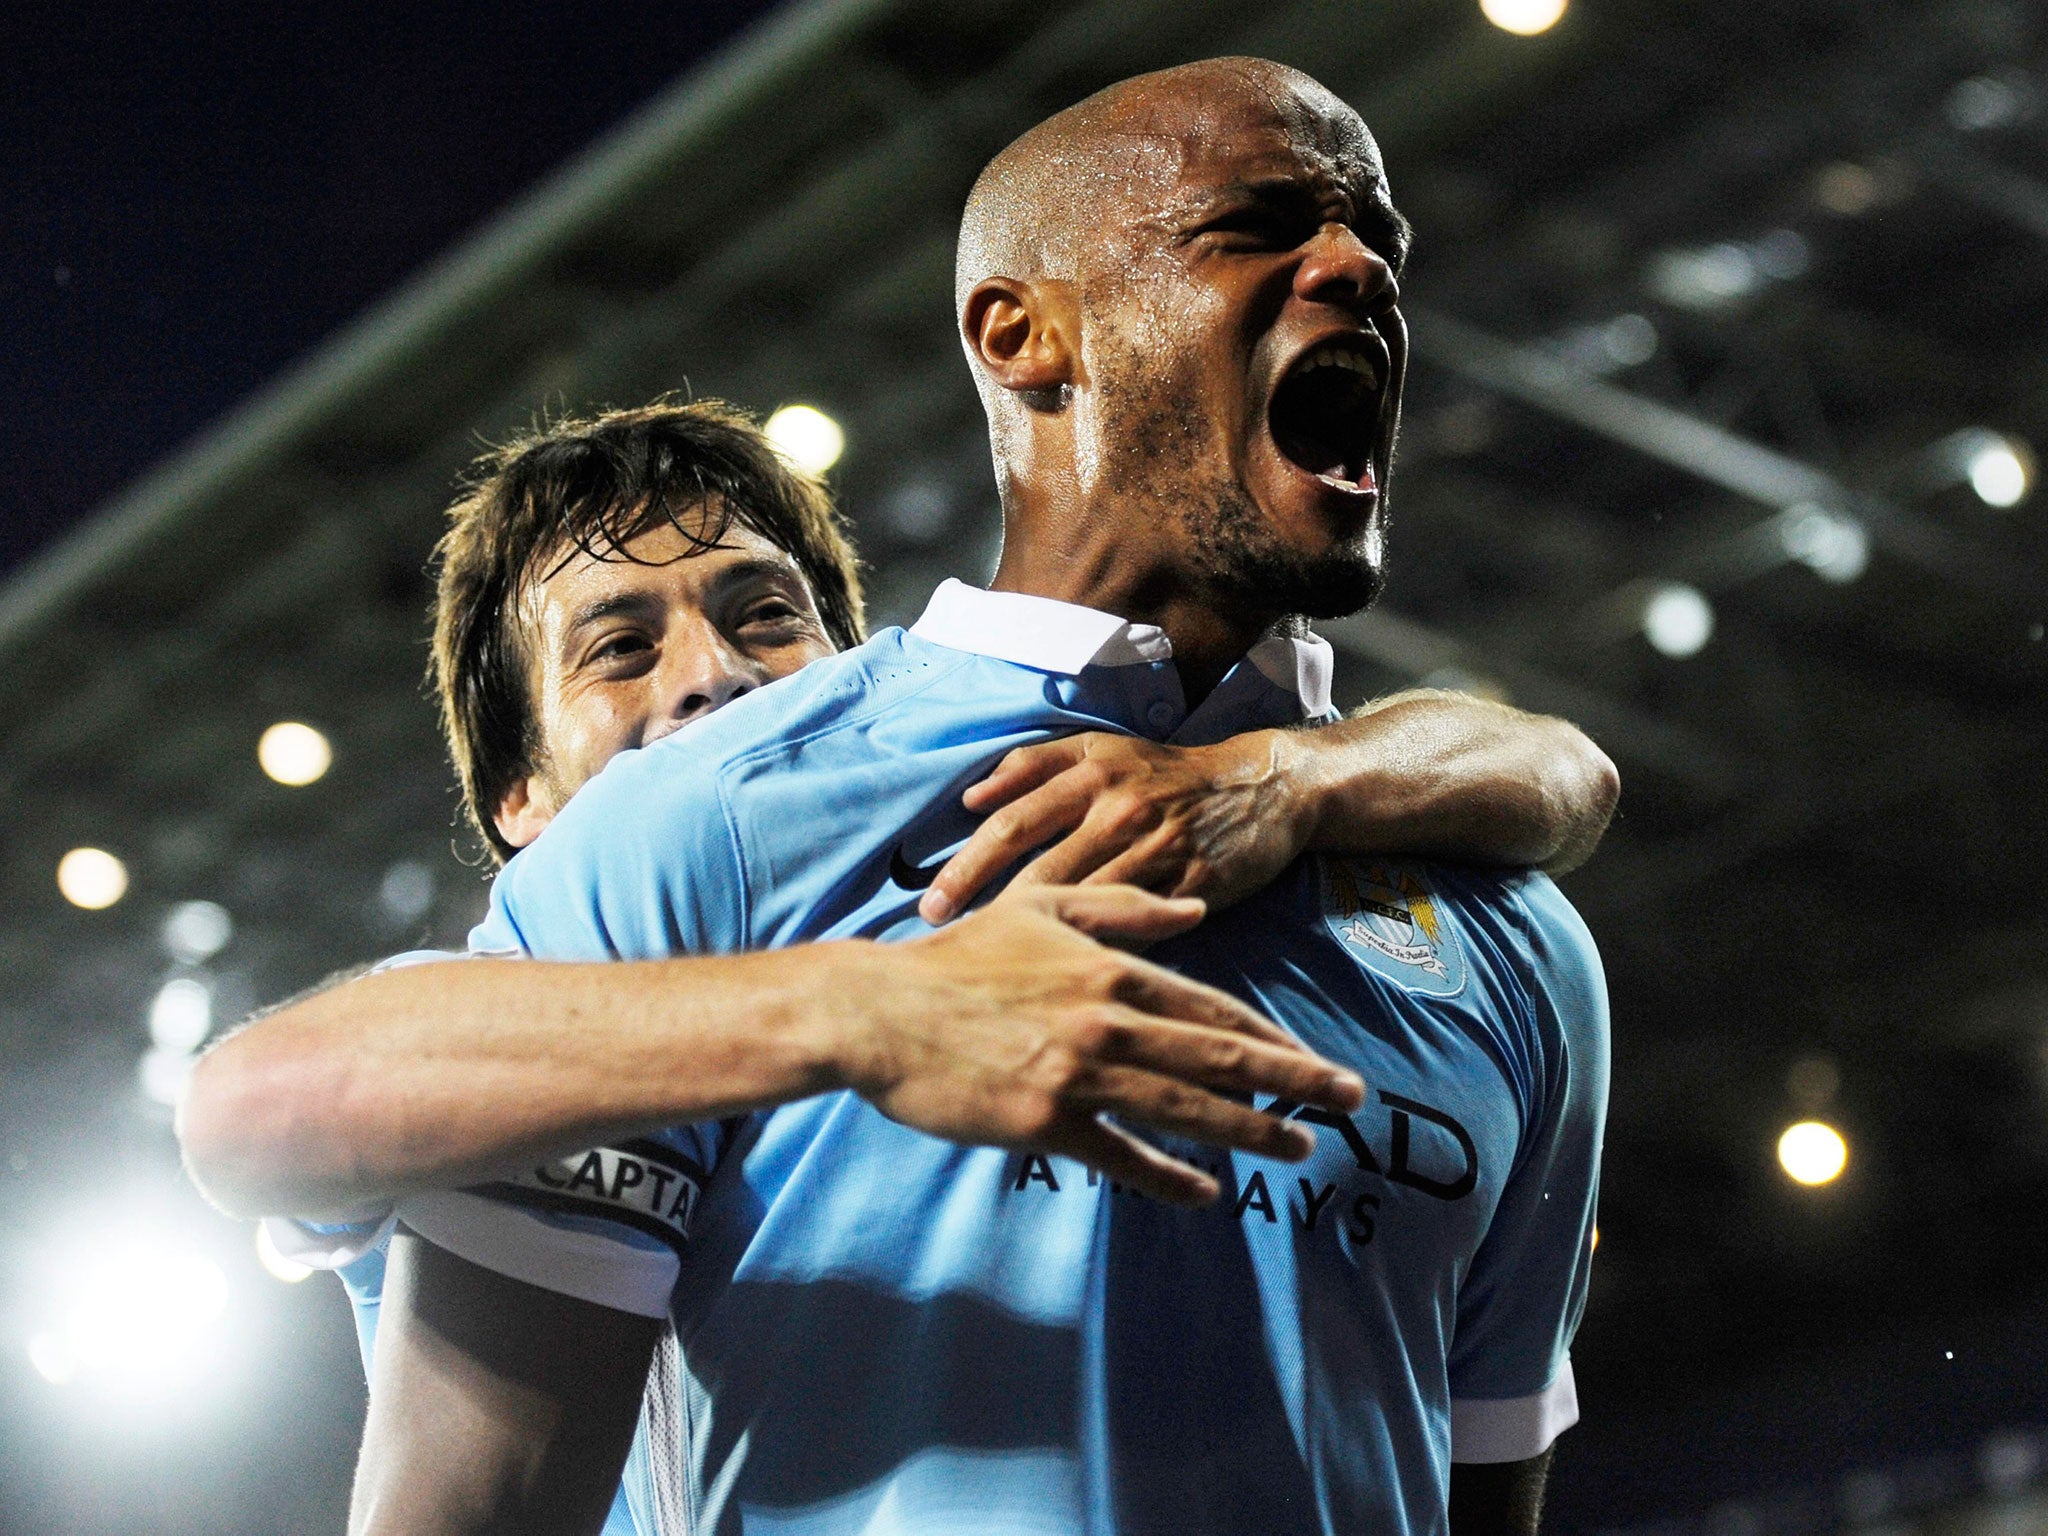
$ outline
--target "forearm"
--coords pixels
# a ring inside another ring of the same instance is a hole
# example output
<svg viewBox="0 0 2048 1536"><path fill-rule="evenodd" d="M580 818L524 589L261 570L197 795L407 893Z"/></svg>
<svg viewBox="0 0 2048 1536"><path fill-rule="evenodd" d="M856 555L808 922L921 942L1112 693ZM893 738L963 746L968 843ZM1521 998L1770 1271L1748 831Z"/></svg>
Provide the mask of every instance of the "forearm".
<svg viewBox="0 0 2048 1536"><path fill-rule="evenodd" d="M827 1028L848 997L872 995L865 944L826 944L775 954L636 963L574 964L482 959L414 966L368 976L292 1004L230 1038L200 1062L179 1115L187 1166L211 1199L240 1215L337 1212L424 1188L460 1185L514 1164L685 1121L713 1119L798 1098L835 1086Z"/></svg>
<svg viewBox="0 0 2048 1536"><path fill-rule="evenodd" d="M1277 775L1295 795L1310 847L1349 853L1407 852L1474 863L1535 866L1560 874L1589 858L1613 813L1620 783L1612 762L1569 722L1530 714L1465 695L1415 691L1377 701L1344 721L1313 730L1276 733L1273 743Z"/></svg>

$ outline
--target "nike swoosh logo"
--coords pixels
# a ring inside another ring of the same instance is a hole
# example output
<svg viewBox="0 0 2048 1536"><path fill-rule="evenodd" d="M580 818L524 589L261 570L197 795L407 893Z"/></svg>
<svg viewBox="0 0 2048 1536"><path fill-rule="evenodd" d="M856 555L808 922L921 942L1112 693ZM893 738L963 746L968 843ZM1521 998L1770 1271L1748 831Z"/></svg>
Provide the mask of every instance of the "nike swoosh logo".
<svg viewBox="0 0 2048 1536"><path fill-rule="evenodd" d="M943 856L927 866L918 866L907 861L900 846L892 852L890 867L890 877L894 883L907 890L922 890L930 886L947 861Z"/></svg>

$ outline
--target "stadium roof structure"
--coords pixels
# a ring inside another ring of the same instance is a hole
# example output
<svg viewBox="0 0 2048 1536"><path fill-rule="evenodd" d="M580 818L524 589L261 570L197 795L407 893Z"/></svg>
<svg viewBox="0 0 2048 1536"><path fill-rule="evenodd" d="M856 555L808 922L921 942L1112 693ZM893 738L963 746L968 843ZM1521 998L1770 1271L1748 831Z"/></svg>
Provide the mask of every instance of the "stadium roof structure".
<svg viewBox="0 0 2048 1536"><path fill-rule="evenodd" d="M459 933L482 904L482 879L455 859L454 793L422 688L428 557L454 477L479 448L549 411L679 392L828 409L850 444L833 478L871 566L875 619L905 621L940 576L985 577L997 538L984 431L949 316L954 219L978 166L1016 132L1107 81L1186 58L1253 52L1301 65L1362 109L1420 237L1408 282L1415 357L1395 501L1393 583L1378 612L1328 625L1349 699L1418 683L1476 689L1579 720L1615 755L1628 788L1607 847L1567 885L1604 945L1617 1008L1617 1070L1601 1260L1580 1379L1646 1396L1843 1333L2039 1296L2048 1282L2048 793L2048 500L1993 508L1967 482L1986 445L2048 443L2048 182L2041 181L2048 30L2029 6L1961 0L1701 7L1663 0L1587 4L1542 37L1513 38L1453 0L1363 7L1321 0L843 0L784 9L138 484L0 591L0 797L10 810L0 961L0 1154L111 1142L168 1157L162 1128L130 1129L147 1001L168 972L157 924L177 900L218 900L237 924L212 978L224 999L271 1000L342 964ZM1824 1197L1791 1189L1770 1161L1777 1128L1810 1111L1848 1128L1853 1173ZM335 742L334 770L310 789L283 789L256 771L255 738L278 718L312 720ZM64 906L49 873L75 843L121 850L135 889L106 914ZM1659 600L1704 647L1668 656L1644 638ZM432 874L432 903L378 900L398 867ZM0 1177L0 1219L32 1196Z"/></svg>

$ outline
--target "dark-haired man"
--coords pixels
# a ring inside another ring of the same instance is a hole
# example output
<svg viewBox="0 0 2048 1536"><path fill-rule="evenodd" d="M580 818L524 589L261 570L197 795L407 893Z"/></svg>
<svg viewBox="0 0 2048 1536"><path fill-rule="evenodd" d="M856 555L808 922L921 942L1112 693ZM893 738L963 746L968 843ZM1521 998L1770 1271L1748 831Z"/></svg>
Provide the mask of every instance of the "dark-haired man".
<svg viewBox="0 0 2048 1536"><path fill-rule="evenodd" d="M884 957L865 944L821 944L782 954L598 966L507 964L394 967L279 1009L209 1055L180 1111L190 1167L216 1200L242 1211L314 1213L270 1228L286 1251L343 1272L368 1351L379 1310L391 1200L672 1122L748 1109L851 1081L898 1117L941 1136L1088 1154L1054 1118L1085 1124L1101 1108L1140 1122L1169 1077L1213 1118L1197 1128L1219 1146L1271 1144L1271 1121L1208 1093L1318 1081L1326 1069L1229 1000L1086 942L1081 931L1137 943L1187 926L1201 907L1102 888L1035 892ZM790 472L744 417L702 401L559 421L478 461L441 547L434 669L466 807L496 856L523 846L603 763L859 638L859 581L820 486ZM1160 748L1114 735L1082 735L1021 752L973 795L988 807L1024 796L983 828L926 894L964 903L1015 855L1075 826L1032 874L1071 880L1105 872L1226 900L1268 879L1306 839L1360 851L1408 846L1496 861L1571 862L1597 834L1613 798L1606 760L1570 727L1463 700L1408 698L1316 735L1264 732L1211 748ZM1053 1084L1012 1064L1074 1039L1076 1020L1115 996L1139 1039L1151 1039L1159 1074ZM1133 1186L1172 1199L1214 1188L1205 1174L1171 1160L1123 1170ZM657 1203L673 1182L660 1161L632 1162L618 1192ZM1265 1038L1231 1075L1203 1062L1222 1029Z"/></svg>
<svg viewBox="0 0 2048 1536"><path fill-rule="evenodd" d="M695 1187L680 1229L657 1233L606 1211L601 1193L447 1195L420 1209L373 1402L357 1516L362 1529L572 1528L615 1468L658 1314L682 1343L651 1478L695 1530L1391 1531L1529 1529L1551 1438L1576 1414L1564 1352L1582 1300L1605 1089L1605 1002L1591 941L1548 883L1393 861L1304 860L1266 890L1162 953L1259 1005L1373 1085L1357 1112L1303 1111L1328 1129L1302 1175L1242 1154L1219 1170L1234 1199L1206 1213L1130 1199L1048 1158L943 1147L841 1094L662 1138ZM1090 725L1197 738L1313 712L1314 664L1273 622L1357 606L1376 591L1405 345L1393 284L1407 238L1362 122L1311 79L1256 60L1224 60L1124 83L1026 135L983 173L962 231L961 325L990 413L1008 534L994 593L944 588L922 621L722 710L680 740L617 760L500 879L483 937L555 956L636 955L908 931L917 897L904 878L969 834L957 795L1011 748Z"/></svg>

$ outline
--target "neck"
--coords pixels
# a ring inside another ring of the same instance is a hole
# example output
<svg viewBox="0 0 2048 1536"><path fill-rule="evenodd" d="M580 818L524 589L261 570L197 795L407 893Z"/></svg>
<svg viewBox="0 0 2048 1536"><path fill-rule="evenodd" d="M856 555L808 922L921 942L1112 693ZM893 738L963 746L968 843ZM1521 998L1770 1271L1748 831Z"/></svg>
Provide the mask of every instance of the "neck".
<svg viewBox="0 0 2048 1536"><path fill-rule="evenodd" d="M1260 618L1231 619L1183 562L1175 560L1170 531L1151 526L1137 529L1101 509L1088 516L1036 516L1027 512L1007 518L1003 553L991 589L1051 598L1117 615L1129 622L1156 625L1170 640L1188 706L1198 704L1257 640L1267 624Z"/></svg>

